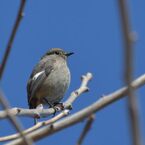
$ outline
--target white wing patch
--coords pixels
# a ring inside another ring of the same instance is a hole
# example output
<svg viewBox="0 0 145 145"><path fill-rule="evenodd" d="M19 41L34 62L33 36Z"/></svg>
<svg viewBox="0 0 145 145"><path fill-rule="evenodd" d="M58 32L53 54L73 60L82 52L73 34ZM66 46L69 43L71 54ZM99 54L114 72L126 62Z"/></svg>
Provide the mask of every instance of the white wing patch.
<svg viewBox="0 0 145 145"><path fill-rule="evenodd" d="M39 77L37 76L40 76L43 72L44 74L44 71L40 71L42 72L38 72L37 75L36 73L32 79L35 80Z"/></svg>

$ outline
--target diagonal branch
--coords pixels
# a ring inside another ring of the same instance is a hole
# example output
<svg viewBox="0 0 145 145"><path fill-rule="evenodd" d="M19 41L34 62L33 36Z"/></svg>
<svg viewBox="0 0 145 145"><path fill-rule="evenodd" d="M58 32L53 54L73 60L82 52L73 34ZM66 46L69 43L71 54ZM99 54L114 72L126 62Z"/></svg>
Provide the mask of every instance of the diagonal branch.
<svg viewBox="0 0 145 145"><path fill-rule="evenodd" d="M0 81L2 78L3 74L6 64L8 58L11 50L14 39L19 25L22 17L23 17L23 12L26 0L21 0L20 6L17 16L14 26L12 30L12 32L9 39L6 49L2 62L0 65Z"/></svg>
<svg viewBox="0 0 145 145"><path fill-rule="evenodd" d="M89 116L84 128L81 134L79 139L78 140L77 145L81 145L87 134L91 128L93 121L94 123L95 115L93 114Z"/></svg>
<svg viewBox="0 0 145 145"><path fill-rule="evenodd" d="M109 95L105 96L101 98L97 101L89 106L78 112L57 122L52 125L47 127L41 128L30 133L28 135L33 141L37 141L45 137L53 134L66 128L82 121L83 119L88 118L88 115L89 117L91 113L92 114L98 111L99 111L105 107L111 104L127 95L128 91L128 87L124 87L114 92ZM145 74L144 74L131 83L131 86L135 89L140 87L145 84ZM23 140L21 138L14 140L7 144L8 145L14 145L23 144Z"/></svg>
<svg viewBox="0 0 145 145"><path fill-rule="evenodd" d="M130 124L132 136L133 144L136 145L141 145L141 140L139 124L138 112L137 99L135 96L135 90L132 88L131 83L131 82L133 78L133 43L131 31L130 29L131 29L130 23L128 15L128 9L126 0L119 0L119 5L121 17L123 32L124 42L125 46L124 50L125 48L124 54L125 52L125 81L128 86L128 95L127 99L128 103L128 111L130 119Z"/></svg>
<svg viewBox="0 0 145 145"><path fill-rule="evenodd" d="M6 110L7 116L8 117L10 121L18 132L20 133L20 135L24 141L24 143L28 145L32 144L31 139L27 139L29 138L25 136L22 132L22 125L21 127L20 122L17 121L19 120L16 120L15 116L11 115L8 109L9 108L10 108L8 103L6 99L5 100L5 96L4 98L3 95L0 89L0 103L1 103L3 108Z"/></svg>
<svg viewBox="0 0 145 145"><path fill-rule="evenodd" d="M3 74L6 64L9 54L11 50L12 45L17 31L17 29L19 25L21 19L23 15L23 11L25 4L25 0L21 0L20 6L19 9L16 20L14 26L12 30L12 32L9 39L6 49L4 56L2 60L2 63L0 65L0 81L2 78ZM33 143L32 142L30 138L29 140L28 137L24 136L22 132L20 131L22 131L22 127L20 126L20 122L17 121L19 120L16 120L15 116L11 115L9 111L9 105L6 99L4 98L2 93L0 89L0 102L5 110L6 111L6 115L9 119L10 121L16 129L20 134L20 135L22 138L24 142L24 143L29 145Z"/></svg>

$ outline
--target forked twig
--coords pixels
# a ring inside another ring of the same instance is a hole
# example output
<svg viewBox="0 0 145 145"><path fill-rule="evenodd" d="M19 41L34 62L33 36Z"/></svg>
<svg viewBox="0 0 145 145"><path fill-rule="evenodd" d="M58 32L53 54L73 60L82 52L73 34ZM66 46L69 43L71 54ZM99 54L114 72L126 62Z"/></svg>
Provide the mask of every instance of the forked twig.
<svg viewBox="0 0 145 145"><path fill-rule="evenodd" d="M53 118L49 120L44 122L40 122L38 123L34 126L25 130L25 131L22 132L25 134L27 134L35 130L51 123L56 121L64 116L68 115L69 112L68 109L70 110L72 109L72 105L75 100L83 93L89 90L87 86L89 81L92 79L92 74L90 73L85 74L87 75L82 76L82 82L79 88L79 89L76 90L72 92L70 96L64 104L63 106L64 106L63 110L60 114ZM0 137L0 141L6 141L14 139L19 137L21 135L17 133L18 134L15 134L3 137ZM53 112L54 109L52 108L50 109L48 109L52 111L51 113L55 113ZM33 111L33 115L37 112L38 114L37 109L33 109L36 111L34 113ZM42 111L42 113L45 109L41 110L38 111ZM61 111L61 108L60 110L58 109L57 111ZM10 109L9 111L11 111ZM12 112L11 113L12 115ZM41 112L40 113L41 115Z"/></svg>
<svg viewBox="0 0 145 145"><path fill-rule="evenodd" d="M54 108L44 109L43 110L37 109L32 109L16 108L12 108L8 111L13 115L23 116L32 117L36 116L36 114L42 117L45 117L49 115L54 114L56 110ZM92 74L90 73L85 74L87 75L82 76L82 82L79 88L79 89L76 90L72 92L70 96L63 104L64 108L62 109L70 109L72 107L72 103L83 93L89 90L87 86L88 82L92 79ZM6 116L6 112L4 111L0 111L0 119L5 118ZM57 110L58 112L61 111L61 109L59 110L59 109Z"/></svg>

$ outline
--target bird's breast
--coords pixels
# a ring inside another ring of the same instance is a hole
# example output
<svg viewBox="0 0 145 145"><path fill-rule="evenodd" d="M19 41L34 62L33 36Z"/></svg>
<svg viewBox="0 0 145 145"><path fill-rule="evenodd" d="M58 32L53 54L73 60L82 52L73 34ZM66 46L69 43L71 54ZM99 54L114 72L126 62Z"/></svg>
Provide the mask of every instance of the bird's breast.
<svg viewBox="0 0 145 145"><path fill-rule="evenodd" d="M49 74L47 78L42 85L42 86L39 92L40 92L42 93L38 95L41 97L45 97L48 101L49 102L53 103L55 102L59 102L63 97L66 91L69 86L70 82L70 72L67 66L65 65L60 66L62 65L59 66L53 69L51 73Z"/></svg>

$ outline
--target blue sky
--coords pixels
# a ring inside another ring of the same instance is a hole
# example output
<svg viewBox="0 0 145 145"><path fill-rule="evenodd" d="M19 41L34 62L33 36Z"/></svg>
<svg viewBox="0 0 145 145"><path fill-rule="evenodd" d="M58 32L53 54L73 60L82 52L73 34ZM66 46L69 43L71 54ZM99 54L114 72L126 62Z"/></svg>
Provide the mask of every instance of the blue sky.
<svg viewBox="0 0 145 145"><path fill-rule="evenodd" d="M47 0L37 0L33 1L27 1L25 9L25 16L22 21L15 39L12 49L5 71L1 85L12 107L21 107L28 108L27 101L26 85L30 74L34 66L40 58L49 48L56 47L64 48L67 51L72 51L76 53L73 56L69 58L68 62L72 76L71 85L65 96L65 100L70 93L80 85L80 76L89 72L93 73L93 79L89 85L90 89L90 92L82 95L74 104L72 114L96 101L101 95L110 93L118 89L124 85L123 79L124 67L124 54L121 26L117 0L111 0L107 1L101 0L98 1L94 0L86 1L88 0L60 0L51 1ZM88 143L92 145L104 145L108 144L113 145L127 145L131 144L126 99L123 99L107 107L96 114L96 119L89 134L86 138L83 145L88 145ZM129 0L130 18L132 26L132 30L137 32L138 39L134 45L134 76L135 78L145 72L144 62L145 46L145 19L144 15L145 11L144 7L145 1L141 0ZM2 58L17 12L20 0L9 1L11 0L0 0L0 58ZM54 135L37 142L38 145L49 144L57 145L57 143L75 145L85 123L84 121ZM145 93L144 86L137 91L142 135L142 137L145 143L145 130L145 108L144 104L145 100L144 93ZM15 132L6 120L0 120L0 127L3 132L0 132L0 136L10 134ZM22 117L20 119L26 128L33 124L33 119Z"/></svg>

